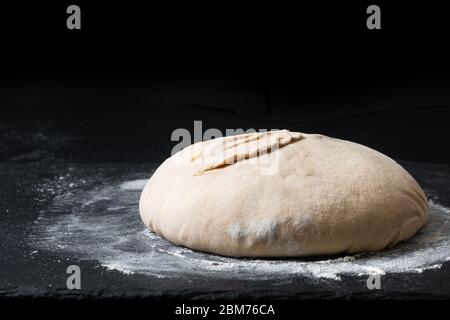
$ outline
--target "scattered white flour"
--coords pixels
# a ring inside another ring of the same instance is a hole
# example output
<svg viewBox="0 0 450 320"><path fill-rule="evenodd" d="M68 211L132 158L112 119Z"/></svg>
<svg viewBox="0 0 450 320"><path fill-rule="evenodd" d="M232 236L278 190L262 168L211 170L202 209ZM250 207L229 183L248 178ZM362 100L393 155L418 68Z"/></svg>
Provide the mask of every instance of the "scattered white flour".
<svg viewBox="0 0 450 320"><path fill-rule="evenodd" d="M120 189L121 188L125 190L137 190L142 191L143 187L148 180L146 179L141 179L137 180L134 180L125 182L120 185Z"/></svg>
<svg viewBox="0 0 450 320"><path fill-rule="evenodd" d="M131 179L126 173L120 181L104 181L104 177L91 177L82 184L76 183L74 188L58 188L49 209L41 212L29 243L39 250L59 251L80 259L94 259L110 270L118 270L125 273L140 273L158 277L172 277L182 274L186 276L197 275L225 278L268 279L283 279L301 276L326 278L339 280L342 275L362 276L375 273L379 274L394 273L420 273L426 270L440 268L443 262L450 260L450 209L430 200L431 211L429 224L410 240L387 250L377 253L356 255L344 257L277 260L229 258L195 251L174 245L145 229L138 212L138 199L147 179ZM265 236L273 231L274 226L270 223L265 222L257 226L258 232ZM228 231L235 237L246 231L238 224ZM56 178L60 187L62 183L73 184L69 178L61 179Z"/></svg>

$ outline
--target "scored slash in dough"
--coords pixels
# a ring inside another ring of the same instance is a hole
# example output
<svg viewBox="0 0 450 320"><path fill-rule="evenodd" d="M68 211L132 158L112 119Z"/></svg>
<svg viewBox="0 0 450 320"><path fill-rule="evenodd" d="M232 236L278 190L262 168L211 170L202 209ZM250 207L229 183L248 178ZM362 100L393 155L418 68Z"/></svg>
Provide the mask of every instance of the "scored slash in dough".
<svg viewBox="0 0 450 320"><path fill-rule="evenodd" d="M140 212L143 222L153 231L176 244L203 251L230 256L255 257L287 257L377 251L412 237L428 220L428 204L425 194L411 175L392 159L374 150L359 144L316 134L308 134L281 130L262 133L251 133L215 139L194 144L165 160L152 176L143 190L140 201ZM262 172L260 163L253 161L264 157L273 167L269 174Z"/></svg>

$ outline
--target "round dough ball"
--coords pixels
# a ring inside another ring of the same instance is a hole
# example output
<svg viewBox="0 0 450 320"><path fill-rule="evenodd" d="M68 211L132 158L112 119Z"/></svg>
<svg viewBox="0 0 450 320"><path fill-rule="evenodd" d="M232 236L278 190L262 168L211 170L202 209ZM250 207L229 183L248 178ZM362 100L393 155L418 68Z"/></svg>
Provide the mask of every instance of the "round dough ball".
<svg viewBox="0 0 450 320"><path fill-rule="evenodd" d="M229 256L256 257L287 257L377 251L412 237L428 220L428 204L425 194L411 175L392 159L374 150L362 145L317 134L307 134L281 130L262 133L251 133L215 139L191 145L169 158L155 171L142 193L140 201L140 212L143 222L153 231L174 243L194 249Z"/></svg>

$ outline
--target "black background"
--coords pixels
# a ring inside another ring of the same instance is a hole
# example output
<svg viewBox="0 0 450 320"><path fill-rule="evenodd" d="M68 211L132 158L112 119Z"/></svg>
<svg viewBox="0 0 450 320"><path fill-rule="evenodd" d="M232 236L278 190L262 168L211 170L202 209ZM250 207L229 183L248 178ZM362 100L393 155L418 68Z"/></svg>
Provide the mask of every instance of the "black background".
<svg viewBox="0 0 450 320"><path fill-rule="evenodd" d="M3 8L3 51L6 55L3 74L16 77L16 87L32 76L35 83L45 79L67 85L81 85L90 79L92 86L127 84L131 86L142 81L158 80L170 73L193 79L212 73L219 77L246 80L260 85L266 90L275 87L289 88L294 93L306 95L316 93L367 93L367 97L378 94L389 85L398 87L411 81L426 87L447 79L449 70L447 42L448 26L445 7L428 2L416 3L379 4L382 9L382 30L370 30L366 28L366 8L372 2L348 3L318 2L314 5L285 2L245 5L238 2L225 2L186 4L171 2L158 4L95 2L78 2L82 11L82 30L70 30L66 28L66 7L73 2L51 3L20 3L9 9Z"/></svg>
<svg viewBox="0 0 450 320"><path fill-rule="evenodd" d="M420 161L449 163L449 149L441 147L450 137L447 129L450 99L450 73L447 43L449 27L446 8L441 4L429 2L376 2L381 8L382 30L368 30L366 8L373 2L318 2L310 3L284 2L246 3L229 1L185 3L167 1L162 3L124 2L26 2L21 1L1 8L2 62L0 97L3 121L15 123L17 132L43 130L62 133L82 142L51 151L57 159L79 161L148 161L156 149L167 156L171 146L170 133L179 126L193 131L193 120L204 120L203 128L281 128L326 134L363 143L397 158ZM12 138L0 146L0 158L8 160L31 148L48 149L48 145L9 147L25 137ZM81 7L81 30L68 30L66 8L74 3ZM120 155L117 150L129 150ZM49 156L45 153L37 161Z"/></svg>

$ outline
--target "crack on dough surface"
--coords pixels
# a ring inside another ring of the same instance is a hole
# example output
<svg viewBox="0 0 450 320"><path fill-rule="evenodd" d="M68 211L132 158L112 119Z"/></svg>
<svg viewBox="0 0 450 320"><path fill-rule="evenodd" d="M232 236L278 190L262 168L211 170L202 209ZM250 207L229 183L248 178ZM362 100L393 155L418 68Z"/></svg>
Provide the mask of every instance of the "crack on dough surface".
<svg viewBox="0 0 450 320"><path fill-rule="evenodd" d="M104 267L126 273L138 273L161 278L167 277L194 276L252 279L289 279L298 276L339 280L342 275L362 276L375 273L420 273L430 269L437 269L450 258L450 209L439 203L439 187L433 188L435 179L448 180L450 176L448 172L438 172L440 167L435 166L409 163L407 167L412 173L419 172L427 194L430 198L430 222L411 239L392 248L375 253L354 255L345 257L293 259L243 259L224 257L192 250L174 245L146 229L138 214L138 198L148 176L147 170L110 179L118 169L113 165L103 165L99 174L93 174L86 178L83 168L73 168L71 177L61 180L55 176L55 182L36 187L36 189L57 194L49 207L41 213L34 226L29 242L32 250L48 250L81 259L96 260ZM263 223L254 229L267 237L274 229L273 224L269 221ZM228 230L237 236L248 231L238 224L234 230ZM77 169L81 178L76 179Z"/></svg>
<svg viewBox="0 0 450 320"><path fill-rule="evenodd" d="M287 130L278 130L280 131L257 132L219 138L214 139L193 145L183 150L181 155L189 154L191 162L201 164L201 168L193 175L200 175L209 171L231 165L244 160L254 159L275 152L280 148L305 138L303 135L297 132L291 132Z"/></svg>

